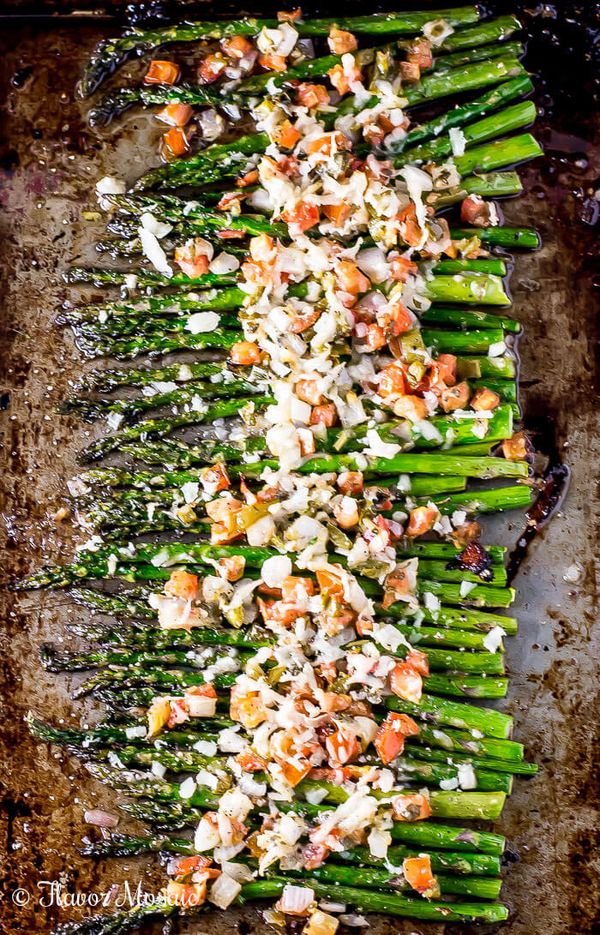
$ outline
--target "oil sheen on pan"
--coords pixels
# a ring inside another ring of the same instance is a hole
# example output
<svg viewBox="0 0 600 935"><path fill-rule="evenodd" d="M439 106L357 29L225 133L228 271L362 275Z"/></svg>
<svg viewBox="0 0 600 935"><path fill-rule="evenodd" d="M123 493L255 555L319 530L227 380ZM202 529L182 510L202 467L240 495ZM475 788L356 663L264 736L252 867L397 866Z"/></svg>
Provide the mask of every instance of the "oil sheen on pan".
<svg viewBox="0 0 600 935"><path fill-rule="evenodd" d="M163 930L265 932L276 927L317 935L362 928L403 933L593 931L598 879L594 876L595 592L596 333L594 228L598 219L595 10L574 3L534 8L505 3L443 11L394 9L385 21L356 8L303 10L305 16L256 26L232 10L141 5L130 13L138 30L161 30L182 20L219 23L166 46L149 34L141 54L97 42L125 33L121 10L91 16L5 3L2 40L3 368L5 592L2 845L6 850L0 911L9 932ZM170 906L154 903L166 888Z"/></svg>

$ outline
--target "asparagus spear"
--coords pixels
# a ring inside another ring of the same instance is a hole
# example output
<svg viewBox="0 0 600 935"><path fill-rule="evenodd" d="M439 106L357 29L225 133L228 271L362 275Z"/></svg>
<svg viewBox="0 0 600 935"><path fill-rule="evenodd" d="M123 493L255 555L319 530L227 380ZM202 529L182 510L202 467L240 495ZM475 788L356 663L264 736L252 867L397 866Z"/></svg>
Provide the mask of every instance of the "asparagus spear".
<svg viewBox="0 0 600 935"><path fill-rule="evenodd" d="M117 39L104 40L96 47L86 67L80 85L81 95L87 96L94 92L106 78L132 56L152 51L160 46L173 42L195 42L205 39L217 39L240 35L257 35L263 27L276 28L278 24L277 20L245 18L224 22L202 22L179 24L166 28L151 30L134 30ZM430 13L410 13L400 14L384 13L365 16L315 20L295 24L298 31L302 36L327 35L332 24L337 23L339 28L376 35L417 33L432 18ZM453 26L462 26L477 22L479 15L474 6L464 8L436 11L436 17L444 18Z"/></svg>

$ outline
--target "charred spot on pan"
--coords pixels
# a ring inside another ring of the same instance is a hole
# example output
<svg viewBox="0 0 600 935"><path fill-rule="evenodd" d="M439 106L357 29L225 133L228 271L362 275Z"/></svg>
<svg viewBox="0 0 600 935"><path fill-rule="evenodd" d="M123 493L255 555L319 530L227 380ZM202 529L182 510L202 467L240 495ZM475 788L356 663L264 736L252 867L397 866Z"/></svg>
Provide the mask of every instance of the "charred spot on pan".
<svg viewBox="0 0 600 935"><path fill-rule="evenodd" d="M488 582L492 580L493 575L491 567L492 563L492 558L478 540L471 540L458 555L447 564L447 569L457 569L470 572L479 576L482 581Z"/></svg>

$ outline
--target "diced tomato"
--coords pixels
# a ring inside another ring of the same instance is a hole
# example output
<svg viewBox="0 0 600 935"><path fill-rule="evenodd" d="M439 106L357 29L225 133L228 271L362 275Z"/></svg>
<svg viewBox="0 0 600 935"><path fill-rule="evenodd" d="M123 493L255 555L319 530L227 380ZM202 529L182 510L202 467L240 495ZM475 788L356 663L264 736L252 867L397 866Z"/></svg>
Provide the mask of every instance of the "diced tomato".
<svg viewBox="0 0 600 935"><path fill-rule="evenodd" d="M405 564L398 564L392 572L386 577L383 602L383 608L387 609L399 599L407 596L412 593L412 581Z"/></svg>
<svg viewBox="0 0 600 935"><path fill-rule="evenodd" d="M497 407L500 402L500 398L499 394L485 387L477 389L470 401L471 408L477 411L491 411Z"/></svg>
<svg viewBox="0 0 600 935"><path fill-rule="evenodd" d="M257 604L265 624L274 624L278 626L288 627L292 625L300 614L296 604L289 604L281 600L274 600L266 601L257 597Z"/></svg>
<svg viewBox="0 0 600 935"><path fill-rule="evenodd" d="M261 359L261 352L259 346L253 342L241 341L234 344L230 350L230 359L234 364L248 366L260 363Z"/></svg>
<svg viewBox="0 0 600 935"><path fill-rule="evenodd" d="M307 201L300 201L292 208L285 211L281 214L282 219L302 232L310 229L320 222L320 211L319 206Z"/></svg>
<svg viewBox="0 0 600 935"><path fill-rule="evenodd" d="M348 260L343 260L338 263L335 273L340 289L351 294L356 295L367 292L371 284L369 279L361 272L356 264Z"/></svg>
<svg viewBox="0 0 600 935"><path fill-rule="evenodd" d="M335 55L342 55L348 52L354 51L358 46L356 37L350 32L338 29L335 25L331 25L327 41L331 52Z"/></svg>
<svg viewBox="0 0 600 935"><path fill-rule="evenodd" d="M416 857L403 858L402 868L403 874L408 884L415 890L421 894L434 894L438 887L437 880L432 872L431 863L431 859L429 855L422 854Z"/></svg>
<svg viewBox="0 0 600 935"><path fill-rule="evenodd" d="M445 353L438 356L436 362L438 369L438 374L441 381L447 386L454 386L456 382L457 359L455 355Z"/></svg>
<svg viewBox="0 0 600 935"><path fill-rule="evenodd" d="M165 161L171 161L185 154L189 151L189 142L184 130L180 127L173 127L161 136L160 149L161 158Z"/></svg>
<svg viewBox="0 0 600 935"><path fill-rule="evenodd" d="M226 579L231 582L237 581L243 576L246 563L244 556L231 556L229 557L221 558L218 562L218 570L223 571Z"/></svg>
<svg viewBox="0 0 600 935"><path fill-rule="evenodd" d="M193 109L190 105L183 103L170 103L156 113L156 118L162 122L171 126L182 127L189 121L193 113Z"/></svg>
<svg viewBox="0 0 600 935"><path fill-rule="evenodd" d="M267 761L249 748L236 755L235 760L245 772L260 772L267 768Z"/></svg>
<svg viewBox="0 0 600 935"><path fill-rule="evenodd" d="M345 496L341 498L339 502L335 502L333 506L333 514L338 525L343 529L350 529L358 524L360 518L357 501L354 498Z"/></svg>
<svg viewBox="0 0 600 935"><path fill-rule="evenodd" d="M328 735L325 740L325 746L330 764L336 767L341 766L356 759L361 754L361 748L359 743L355 734L348 729L338 728L336 731Z"/></svg>
<svg viewBox="0 0 600 935"><path fill-rule="evenodd" d="M330 101L330 95L325 85L306 83L300 83L296 89L297 104L313 109L328 105Z"/></svg>
<svg viewBox="0 0 600 935"><path fill-rule="evenodd" d="M338 226L343 226L350 215L352 210L351 206L347 204L340 204L338 205L323 205L322 210L326 217L331 221Z"/></svg>
<svg viewBox="0 0 600 935"><path fill-rule="evenodd" d="M419 81L421 74L420 66L415 62L405 61L399 62L400 75L403 83L413 83Z"/></svg>
<svg viewBox="0 0 600 935"><path fill-rule="evenodd" d="M256 691L247 691L234 684L231 689L230 694L230 715L231 719L240 723L248 730L253 730L266 720L267 714L267 710L262 700L260 692Z"/></svg>
<svg viewBox="0 0 600 935"><path fill-rule="evenodd" d="M400 235L405 243L409 246L419 246L422 239L422 232L418 222L415 205L411 203L399 213L398 218Z"/></svg>
<svg viewBox="0 0 600 935"><path fill-rule="evenodd" d="M413 317L401 301L396 301L389 304L385 317L385 323L388 335L393 336L397 336L411 330L414 326Z"/></svg>
<svg viewBox="0 0 600 935"><path fill-rule="evenodd" d="M404 661L412 667L416 671L425 677L429 676L429 662L427 654L416 649L412 648L407 655Z"/></svg>
<svg viewBox="0 0 600 935"><path fill-rule="evenodd" d="M403 752L406 737L419 735L419 727L413 719L403 713L389 712L385 719L380 726L375 737L374 744L378 754L383 764L387 765Z"/></svg>
<svg viewBox="0 0 600 935"><path fill-rule="evenodd" d="M364 478L362 472L358 471L346 471L339 474L337 480L337 486L341 493L348 496L354 496L362 493L364 484Z"/></svg>
<svg viewBox="0 0 600 935"><path fill-rule="evenodd" d="M302 333L315 324L321 316L322 310L314 306L309 307L305 310L297 312L291 322L289 328L290 332L296 334Z"/></svg>
<svg viewBox="0 0 600 935"><path fill-rule="evenodd" d="M185 600L192 600L197 596L198 590L198 577L181 569L177 569L172 572L164 588L166 594Z"/></svg>
<svg viewBox="0 0 600 935"><path fill-rule="evenodd" d="M522 460L526 458L528 453L528 441L524 432L517 432L509 439L505 439L502 443L502 452L505 458L509 460Z"/></svg>
<svg viewBox="0 0 600 935"><path fill-rule="evenodd" d="M322 403L323 397L319 387L319 382L315 379L299 379L295 385L295 395L301 400L312 406L316 406Z"/></svg>
<svg viewBox="0 0 600 935"><path fill-rule="evenodd" d="M310 747L302 743L298 744L298 739L294 731L291 729L278 732L271 737L270 744L271 755L281 768L284 776L290 785L295 786L307 776L313 766L307 756L311 751Z"/></svg>
<svg viewBox="0 0 600 935"><path fill-rule="evenodd" d="M361 81L362 77L362 71L355 65L350 68L345 67L340 64L336 64L327 73L332 84L342 97L351 90L351 85Z"/></svg>
<svg viewBox="0 0 600 935"><path fill-rule="evenodd" d="M333 597L343 597L344 591L341 576L333 571L326 569L316 569L316 575L320 593Z"/></svg>
<svg viewBox="0 0 600 935"><path fill-rule="evenodd" d="M413 793L411 794L401 794L395 797L392 803L392 807L395 819L401 821L412 821L423 820L431 816L432 812L428 796L423 793Z"/></svg>
<svg viewBox="0 0 600 935"><path fill-rule="evenodd" d="M300 133L292 123L288 120L284 120L276 129L273 133L273 139L278 145L286 149L292 149L301 137Z"/></svg>
<svg viewBox="0 0 600 935"><path fill-rule="evenodd" d="M217 234L218 238L222 240L237 240L244 239L246 235L245 231L240 229L221 229Z"/></svg>
<svg viewBox="0 0 600 935"><path fill-rule="evenodd" d="M390 674L390 687L393 693L404 700L417 704L421 701L423 686L422 676L409 664L404 661L398 663L394 668Z"/></svg>
<svg viewBox="0 0 600 935"><path fill-rule="evenodd" d="M331 852L330 848L323 844L308 844L304 849L302 854L304 867L308 870L312 870L318 868L323 864Z"/></svg>
<svg viewBox="0 0 600 935"><path fill-rule="evenodd" d="M287 68L287 64L285 56L273 53L259 54L258 62L261 67L269 71L284 72Z"/></svg>
<svg viewBox="0 0 600 935"><path fill-rule="evenodd" d="M185 274L191 278L195 278L204 275L208 272L209 264L209 258L207 254L210 245L206 241L201 238L189 239L182 247L176 247L174 257L177 264Z"/></svg>
<svg viewBox="0 0 600 935"><path fill-rule="evenodd" d="M334 403L324 403L313 408L310 418L310 425L316 425L320 424L330 428L336 424L338 417L336 407Z"/></svg>
<svg viewBox="0 0 600 935"><path fill-rule="evenodd" d="M167 905L170 905L185 909L201 906L206 901L207 889L207 882L205 880L200 883L181 883L174 881L169 881L165 890L165 898Z"/></svg>
<svg viewBox="0 0 600 935"><path fill-rule="evenodd" d="M178 858L174 861L173 868L168 871L177 877L183 877L188 876L192 873L204 870L208 868L212 862L212 859L203 855L198 854L185 857Z"/></svg>
<svg viewBox="0 0 600 935"><path fill-rule="evenodd" d="M168 61L158 60L152 60L149 65L148 71L144 77L144 83L149 84L157 84L172 85L176 83L180 76L180 68L176 63Z"/></svg>
<svg viewBox="0 0 600 935"><path fill-rule="evenodd" d="M200 479L203 486L207 491L213 494L231 487L231 482L225 464L221 462L216 463L201 470L200 475Z"/></svg>
<svg viewBox="0 0 600 935"><path fill-rule="evenodd" d="M468 403L470 394L468 384L464 381L450 388L443 390L440 396L440 403L445 412L454 411L458 409L464 409Z"/></svg>
<svg viewBox="0 0 600 935"><path fill-rule="evenodd" d="M257 169L252 169L247 172L242 176L236 180L236 185L239 187L247 187L253 185L257 183L259 179L259 174Z"/></svg>
<svg viewBox="0 0 600 935"><path fill-rule="evenodd" d="M215 521L222 522L226 520L230 515L234 515L240 511L244 505L241 500L230 497L220 497L206 503L206 511L209 517Z"/></svg>
<svg viewBox="0 0 600 935"><path fill-rule="evenodd" d="M370 324L361 326L361 331L365 333L360 334L360 350L364 353L372 353L386 346L387 342L386 336L384 331L380 324L372 323Z"/></svg>
<svg viewBox="0 0 600 935"><path fill-rule="evenodd" d="M408 525L406 529L406 535L410 537L415 537L420 536L431 530L438 519L440 515L439 511L436 507L420 506L410 510L410 516Z"/></svg>
<svg viewBox="0 0 600 935"><path fill-rule="evenodd" d="M410 275L416 275L418 268L416 263L404 257L396 256L390 262L390 268L391 278L396 281L405 282Z"/></svg>
<svg viewBox="0 0 600 935"><path fill-rule="evenodd" d="M277 20L280 22L296 22L302 18L302 10L300 6L291 11L277 11Z"/></svg>
<svg viewBox="0 0 600 935"><path fill-rule="evenodd" d="M289 603L299 604L303 605L309 597L314 596L314 584L312 579L308 578L293 576L287 576L282 583L281 592L283 600Z"/></svg>
<svg viewBox="0 0 600 935"><path fill-rule="evenodd" d="M491 205L478 195L469 195L461 204L460 216L463 223L478 227L484 228L490 226L491 222Z"/></svg>
<svg viewBox="0 0 600 935"><path fill-rule="evenodd" d="M427 406L423 398L413 395L405 395L397 399L394 403L394 413L400 418L405 418L413 422L417 422L426 418L427 414Z"/></svg>
<svg viewBox="0 0 600 935"><path fill-rule="evenodd" d="M221 53L208 54L200 63L197 72L200 83L205 85L213 83L220 78L227 66L227 61Z"/></svg>
<svg viewBox="0 0 600 935"><path fill-rule="evenodd" d="M232 59L239 60L247 56L255 50L251 42L243 36L238 35L224 38L220 41L221 48L225 55Z"/></svg>
<svg viewBox="0 0 600 935"><path fill-rule="evenodd" d="M348 151L351 147L351 141L343 133L336 131L310 140L302 145L303 150L309 155L319 154L329 158L334 152L339 152Z"/></svg>
<svg viewBox="0 0 600 935"><path fill-rule="evenodd" d="M421 37L414 40L407 52L406 56L406 60L411 63L417 64L422 69L426 69L431 67L433 63L431 44L425 37Z"/></svg>
<svg viewBox="0 0 600 935"><path fill-rule="evenodd" d="M405 369L403 363L399 361L395 361L380 371L377 387L378 395L385 399L392 396L403 395L406 391L406 387Z"/></svg>

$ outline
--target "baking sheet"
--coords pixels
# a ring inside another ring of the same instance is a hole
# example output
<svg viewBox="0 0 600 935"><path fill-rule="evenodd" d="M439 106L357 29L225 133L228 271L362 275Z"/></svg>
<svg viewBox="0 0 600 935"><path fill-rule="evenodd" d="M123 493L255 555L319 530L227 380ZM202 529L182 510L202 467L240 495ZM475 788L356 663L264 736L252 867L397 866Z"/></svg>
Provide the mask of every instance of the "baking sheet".
<svg viewBox="0 0 600 935"><path fill-rule="evenodd" d="M597 829L597 673L599 651L594 547L598 528L597 464L600 451L596 371L598 323L594 287L598 245L594 238L600 158L599 123L593 102L591 46L597 12L595 4L531 4L527 20L533 33L528 62L542 71L538 99L545 111L537 133L549 148L547 157L522 170L527 194L504 205L507 222L537 226L545 242L540 252L519 257L511 283L516 315L526 328L520 345L522 396L527 421L544 451L563 456L571 470L571 488L559 513L530 547L517 578L520 635L507 642L510 688L505 708L515 714L516 734L542 768L535 780L519 780L496 829L508 835L510 850L503 897L512 909L510 921L494 929L502 935L576 935L597 931L598 871L593 852ZM74 293L62 284L59 272L72 263L93 263L93 229L79 220L98 176L125 168L132 178L146 168L155 146L138 147L147 122L138 113L103 138L87 130L74 88L87 54L99 37L116 31L98 9L89 17L25 18L22 13L66 12L65 6L12 3L0 5L0 26L0 210L2 371L0 398L3 439L1 487L3 553L2 576L5 581L41 564L44 558L69 560L69 523L58 526L51 516L60 505L66 478L76 472L74 454L85 442L86 428L52 412L82 367L68 333L51 326L56 308ZM91 781L77 762L30 740L22 718L30 707L49 719L78 719L82 706L69 700L70 678L43 672L36 657L40 642L60 639L66 618L82 614L61 591L18 597L5 592L0 652L1 711L0 772L0 930L12 933L48 933L56 922L88 914L115 880L157 892L156 865L145 859L96 863L78 856L77 845L86 832L82 809L99 805L114 809L114 794ZM204 916L186 927L195 933L267 932L255 909ZM475 927L382 920L369 932L429 935L471 932ZM489 524L489 538L515 546L523 517L512 514ZM58 906L60 885L77 896L81 906ZM582 570L575 585L562 577L573 563ZM502 13L520 5L502 3Z"/></svg>

